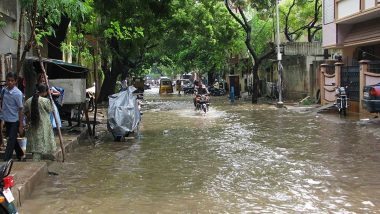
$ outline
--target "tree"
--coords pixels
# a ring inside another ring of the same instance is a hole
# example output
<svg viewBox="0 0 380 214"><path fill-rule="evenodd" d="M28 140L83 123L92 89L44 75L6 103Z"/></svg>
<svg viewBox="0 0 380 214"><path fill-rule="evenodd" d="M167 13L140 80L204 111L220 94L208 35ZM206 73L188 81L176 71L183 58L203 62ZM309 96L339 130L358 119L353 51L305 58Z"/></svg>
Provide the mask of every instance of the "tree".
<svg viewBox="0 0 380 214"><path fill-rule="evenodd" d="M270 45L265 51L259 49L259 45L253 46L252 43L252 27L258 27L256 26L252 26L245 13L244 8L248 8L247 6L249 5L255 9L256 11L261 10L260 16L267 17L274 13L270 12L271 1L264 1L266 0L249 2L242 0L224 0L225 5L228 10L230 14L240 25L244 30L246 35L245 40L245 44L252 59L253 66L252 69L253 80L252 95L252 103L257 103L258 99L259 85L259 78L258 73L259 67L264 60L275 53L274 45ZM260 43L266 43L270 40L264 40L260 41L254 41ZM236 10L236 13L232 10Z"/></svg>
<svg viewBox="0 0 380 214"><path fill-rule="evenodd" d="M217 72L223 70L227 63L231 54L240 52L244 46L241 40L243 33L237 24L228 14L228 12L220 1L207 0L199 1L183 0L181 1L173 1L172 4L173 15L168 23L168 30L164 37L163 49L165 53L171 60L173 64L172 66L180 71L195 71L200 74L208 74L214 78Z"/></svg>
<svg viewBox="0 0 380 214"><path fill-rule="evenodd" d="M111 2L103 0L95 0L96 11L102 16L99 36L102 40L102 69L105 76L99 100L103 100L110 94L114 92L115 83L118 78L122 79L128 76L139 75L150 70L153 64L172 75L186 71L197 71L201 73L207 73L214 70L222 69L227 62L229 53L236 50L239 43L239 34L238 25L231 19L223 5L216 0L207 1L179 0L156 1L152 0L138 1L131 0L127 1L115 0Z"/></svg>
<svg viewBox="0 0 380 214"><path fill-rule="evenodd" d="M20 0L21 6L18 39L17 64L17 72L19 73L26 56L26 53L30 51L30 49L36 45L42 46L44 39L58 37L60 42L52 44L50 42L49 47L54 44L54 48L60 51L59 46L65 36L68 23L71 19L79 22L83 21L88 8L86 6L90 0L76 1L78 0L69 0L65 1L57 0ZM21 30L25 20L28 22L30 30L30 34L21 53L21 44L23 43L21 34L22 34Z"/></svg>
<svg viewBox="0 0 380 214"><path fill-rule="evenodd" d="M156 1L154 0L145 0L141 1L131 0L95 0L94 4L96 11L100 16L97 32L97 36L100 40L102 56L102 69L105 78L101 90L98 101L106 99L110 94L114 93L116 82L118 78L123 79L136 73L141 70L149 58L148 56L151 51L159 45L160 37L164 32L165 26L165 19L169 13L169 0Z"/></svg>
<svg viewBox="0 0 380 214"><path fill-rule="evenodd" d="M301 36L306 35L307 37L307 41L310 42L317 40L320 35L317 34L322 30L321 19L321 9L322 5L319 0L288 0L281 6L281 10L285 17L283 25L284 25L284 33L287 40L291 42L298 40Z"/></svg>

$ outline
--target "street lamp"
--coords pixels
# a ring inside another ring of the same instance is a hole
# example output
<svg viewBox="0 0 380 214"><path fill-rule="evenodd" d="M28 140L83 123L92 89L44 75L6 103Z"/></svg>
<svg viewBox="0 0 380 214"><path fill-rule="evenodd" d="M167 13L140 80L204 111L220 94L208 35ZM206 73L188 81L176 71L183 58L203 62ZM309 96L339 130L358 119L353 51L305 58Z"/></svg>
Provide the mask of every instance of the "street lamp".
<svg viewBox="0 0 380 214"><path fill-rule="evenodd" d="M277 24L276 30L276 34L277 40L276 38L277 48L277 53L278 71L278 87L279 99L276 106L280 108L283 107L282 96L282 75L283 67L281 63L282 57L282 55L280 49L280 33L279 14L279 0L276 0L276 26Z"/></svg>

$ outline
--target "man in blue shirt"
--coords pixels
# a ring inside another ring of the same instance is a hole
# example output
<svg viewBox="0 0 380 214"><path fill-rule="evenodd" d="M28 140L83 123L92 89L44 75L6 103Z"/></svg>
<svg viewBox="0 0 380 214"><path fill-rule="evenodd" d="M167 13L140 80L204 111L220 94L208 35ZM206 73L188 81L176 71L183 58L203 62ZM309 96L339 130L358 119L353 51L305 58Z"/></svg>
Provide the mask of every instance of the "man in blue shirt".
<svg viewBox="0 0 380 214"><path fill-rule="evenodd" d="M23 114L22 110L23 106L23 95L21 91L16 87L17 76L14 72L9 72L6 76L6 87L3 88L1 92L1 120L3 120L5 124L6 132L8 139L6 148L5 152L4 161L7 161L11 159L13 155L13 151L15 150L17 158L20 160L24 158L24 154L23 151L17 142L17 134L23 135Z"/></svg>

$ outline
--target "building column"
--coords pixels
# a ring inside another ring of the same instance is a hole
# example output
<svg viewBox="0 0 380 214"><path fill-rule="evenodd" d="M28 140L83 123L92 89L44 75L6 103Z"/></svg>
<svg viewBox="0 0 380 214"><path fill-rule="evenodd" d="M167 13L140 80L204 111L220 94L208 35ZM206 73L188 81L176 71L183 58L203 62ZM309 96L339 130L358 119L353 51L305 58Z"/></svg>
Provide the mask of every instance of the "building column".
<svg viewBox="0 0 380 214"><path fill-rule="evenodd" d="M324 105L325 95L325 91L324 93L325 87L324 89L325 83L325 76L324 78L326 71L327 73L327 68L328 64L321 64L320 67L320 75L319 73L320 79L320 85L319 83L320 91L320 95L321 105Z"/></svg>
<svg viewBox="0 0 380 214"><path fill-rule="evenodd" d="M369 60L362 60L358 63L360 63L360 74L359 91L359 113L364 112L364 110L362 106L363 94L364 87L366 86L365 73L368 72L369 68Z"/></svg>
<svg viewBox="0 0 380 214"><path fill-rule="evenodd" d="M337 62L333 65L335 65L335 85L336 87L340 87L341 81L341 76L342 66L345 64L341 62Z"/></svg>

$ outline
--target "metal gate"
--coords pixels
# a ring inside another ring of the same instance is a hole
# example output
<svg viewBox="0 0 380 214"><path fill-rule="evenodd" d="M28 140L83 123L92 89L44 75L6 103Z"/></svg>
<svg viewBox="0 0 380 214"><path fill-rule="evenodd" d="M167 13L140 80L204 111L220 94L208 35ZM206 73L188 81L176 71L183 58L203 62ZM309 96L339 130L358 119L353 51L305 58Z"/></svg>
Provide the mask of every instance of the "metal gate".
<svg viewBox="0 0 380 214"><path fill-rule="evenodd" d="M360 90L360 67L355 65L356 66L343 66L341 70L341 81L340 85L343 86L348 86L347 93L348 91L348 96L351 101L359 101L360 99L359 88Z"/></svg>

